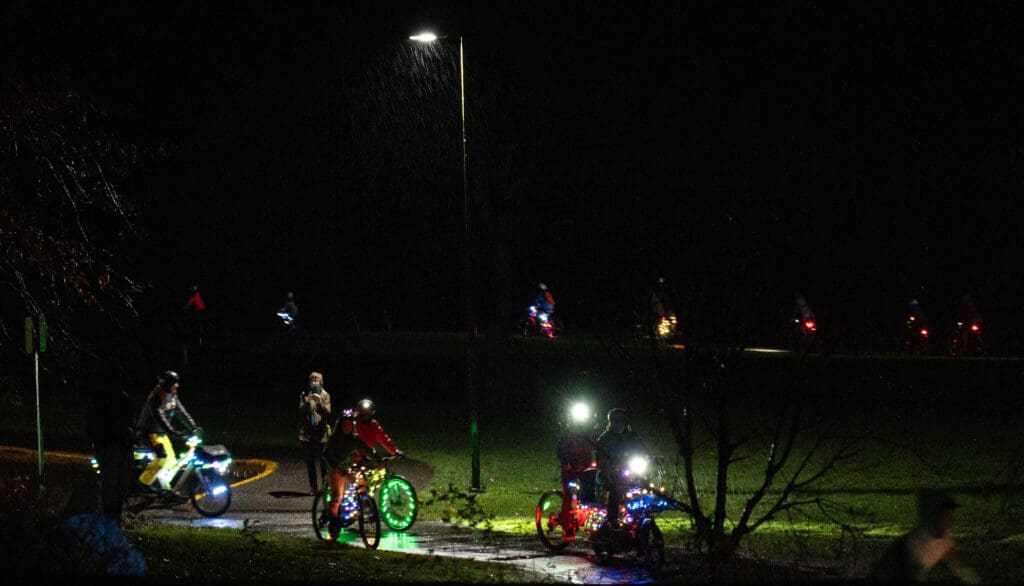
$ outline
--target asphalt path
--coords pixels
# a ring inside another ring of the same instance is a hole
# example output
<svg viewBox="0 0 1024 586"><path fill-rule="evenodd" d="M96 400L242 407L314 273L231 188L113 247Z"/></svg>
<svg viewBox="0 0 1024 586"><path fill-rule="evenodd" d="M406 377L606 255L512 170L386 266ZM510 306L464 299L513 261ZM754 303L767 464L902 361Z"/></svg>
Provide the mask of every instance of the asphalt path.
<svg viewBox="0 0 1024 586"><path fill-rule="evenodd" d="M383 535L378 549L403 553L453 557L513 565L538 574L538 581L568 583L643 583L656 581L632 554L626 554L600 566L585 543L574 544L559 554L549 554L534 534L522 535L472 529L442 522L418 519L406 532L395 532L382 525ZM188 504L139 510L140 515L166 523L227 528L244 528L314 540L318 539L312 528L311 511L312 497L307 491L305 465L297 456L295 460L278 460L240 459L231 463L234 476L232 503L228 511L219 518L204 518ZM391 463L391 470L405 477L417 488L426 487L430 479L430 467L413 459ZM355 529L346 529L338 539L341 546L363 548Z"/></svg>
<svg viewBox="0 0 1024 586"><path fill-rule="evenodd" d="M382 523L382 538L378 549L403 553L468 559L512 565L537 575L537 582L608 584L675 582L708 582L707 576L699 558L678 544L666 543L666 562L657 576L644 568L633 553L618 554L610 560L599 563L585 541L578 541L557 554L548 553L534 533L516 534L468 528L460 525L418 519L406 532L392 532ZM313 531L311 511L313 497L308 491L304 462L297 453L295 458L262 459L258 458L236 458L228 471L233 490L231 507L219 518L204 518L188 504L147 506L147 502L129 501L129 508L142 516L164 523L201 527L233 528L286 535L313 540L319 539ZM838 577L834 570L780 565L777 561L746 560L734 571L727 571L725 581L833 581ZM429 485L433 472L427 464L411 459L391 463L391 471L406 477L419 491ZM0 458L35 462L36 450L0 444ZM91 455L74 451L47 451L46 461L69 459L88 467ZM355 531L347 528L337 540L340 547L364 548Z"/></svg>
<svg viewBox="0 0 1024 586"><path fill-rule="evenodd" d="M406 532L392 532L382 525L382 538L378 549L403 553L468 559L512 565L537 575L537 582L607 584L674 582L709 582L699 557L680 544L666 543L666 562L658 575L651 575L631 552L600 563L584 541L578 541L557 554L548 553L534 533L516 534L480 530L441 522L418 519ZM312 496L308 491L304 464L297 453L295 458L264 459L240 458L233 460L229 473L233 489L231 507L219 518L204 518L188 504L152 506L152 501L130 500L128 508L143 516L160 522L190 526L244 529L316 540L311 517ZM739 559L734 567L726 568L721 581L734 582L766 581L777 582L833 582L842 575L841 569L783 563L779 560ZM428 486L433 472L427 464L413 460L404 460L391 463L391 470L405 477L418 489ZM37 456L36 450L0 444L0 458L34 468ZM46 452L46 462L70 461L88 477L90 455L73 450ZM339 547L364 547L354 531L346 529L338 539Z"/></svg>

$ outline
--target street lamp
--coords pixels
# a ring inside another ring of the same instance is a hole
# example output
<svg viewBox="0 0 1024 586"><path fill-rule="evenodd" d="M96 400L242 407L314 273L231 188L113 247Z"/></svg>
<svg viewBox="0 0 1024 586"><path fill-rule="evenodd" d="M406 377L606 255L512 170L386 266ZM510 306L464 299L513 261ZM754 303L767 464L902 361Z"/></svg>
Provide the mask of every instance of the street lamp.
<svg viewBox="0 0 1024 586"><path fill-rule="evenodd" d="M464 60L463 41L460 35L459 40L459 73L462 156L463 207L464 233L464 285L466 332L466 381L470 412L471 470L471 490L481 491L480 478L478 423L478 398L474 388L472 375L473 367L473 339L475 335L470 307L470 273L469 250L467 156ZM439 39L434 33L425 32L408 37L412 40L423 43L433 43Z"/></svg>

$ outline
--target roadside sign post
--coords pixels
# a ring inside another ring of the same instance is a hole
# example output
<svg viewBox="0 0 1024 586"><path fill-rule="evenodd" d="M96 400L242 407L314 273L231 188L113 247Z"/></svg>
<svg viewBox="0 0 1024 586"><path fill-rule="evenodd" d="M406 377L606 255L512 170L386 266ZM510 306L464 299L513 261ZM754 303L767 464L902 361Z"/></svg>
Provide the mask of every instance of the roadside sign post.
<svg viewBox="0 0 1024 586"><path fill-rule="evenodd" d="M37 439L39 486L40 495L44 495L46 482L45 477L43 442L41 419L41 402L39 368L39 353L47 351L48 341L48 329L45 321L40 315L37 329L36 322L32 317L25 317L25 352L34 355L34 372L36 403Z"/></svg>

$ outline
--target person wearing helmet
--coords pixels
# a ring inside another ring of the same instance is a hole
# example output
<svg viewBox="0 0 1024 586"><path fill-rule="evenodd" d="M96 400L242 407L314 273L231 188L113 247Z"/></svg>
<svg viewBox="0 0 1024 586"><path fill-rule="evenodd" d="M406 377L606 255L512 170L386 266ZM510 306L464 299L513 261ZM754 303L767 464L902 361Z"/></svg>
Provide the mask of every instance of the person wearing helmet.
<svg viewBox="0 0 1024 586"><path fill-rule="evenodd" d="M575 540L575 524L570 522L572 506L572 491L569 483L581 483L581 476L585 470L593 466L593 454L595 445L593 437L593 419L588 405L584 403L575 403L570 410L570 416L563 424L563 430L556 447L556 453L559 460L562 489L562 504L561 515L563 531L562 539L567 542ZM580 486L580 500L596 500L586 498L586 491Z"/></svg>
<svg viewBox="0 0 1024 586"><path fill-rule="evenodd" d="M158 479L162 490L170 490L170 474L177 457L170 437L182 438L192 435L198 435L202 432L177 395L180 385L180 377L175 371L169 370L158 376L157 383L150 392L143 406L136 423L136 429L139 434L148 439L154 450L156 457L139 476L139 481L147 487L152 485Z"/></svg>
<svg viewBox="0 0 1024 586"><path fill-rule="evenodd" d="M555 306L555 302L551 293L545 283L539 282L535 293L533 305L536 307L538 312L549 314L553 313Z"/></svg>
<svg viewBox="0 0 1024 586"><path fill-rule="evenodd" d="M286 299L284 303L278 310L277 315L289 329L294 329L298 311L294 298L294 293L290 291L286 293Z"/></svg>
<svg viewBox="0 0 1024 586"><path fill-rule="evenodd" d="M608 490L607 524L611 527L617 527L622 500L625 492L629 487L623 473L626 469L630 457L647 453L640 435L631 428L628 412L621 408L612 408L607 415L607 427L597 439L597 461L602 483Z"/></svg>
<svg viewBox="0 0 1024 586"><path fill-rule="evenodd" d="M354 409L347 409L343 411L326 445L324 454L331 469L328 480L333 495L343 495L346 489L346 485L355 481L352 469L372 460L377 444L381 446L391 455L403 455L395 443L385 431L375 417L375 403L369 399L362 399ZM333 519L328 528L331 542L336 541L340 532L340 507L342 499L338 498L331 501L330 510Z"/></svg>

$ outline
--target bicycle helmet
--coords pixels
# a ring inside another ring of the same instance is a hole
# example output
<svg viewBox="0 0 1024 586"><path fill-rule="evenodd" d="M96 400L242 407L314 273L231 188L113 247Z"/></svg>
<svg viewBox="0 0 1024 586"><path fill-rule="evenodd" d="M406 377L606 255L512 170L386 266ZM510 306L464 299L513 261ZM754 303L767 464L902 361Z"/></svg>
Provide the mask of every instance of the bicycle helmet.
<svg viewBox="0 0 1024 586"><path fill-rule="evenodd" d="M170 390L175 383L180 383L180 377L174 370L167 370L159 375L157 382L159 386L165 390Z"/></svg>
<svg viewBox="0 0 1024 586"><path fill-rule="evenodd" d="M359 402L356 410L357 418L363 421L366 421L373 418L375 414L375 405L371 399L364 399Z"/></svg>
<svg viewBox="0 0 1024 586"><path fill-rule="evenodd" d="M547 291L548 288L546 284L542 282L541 281L538 285L538 288L543 291Z"/></svg>

